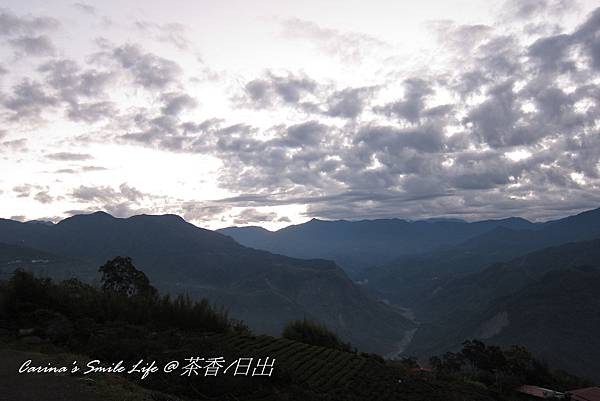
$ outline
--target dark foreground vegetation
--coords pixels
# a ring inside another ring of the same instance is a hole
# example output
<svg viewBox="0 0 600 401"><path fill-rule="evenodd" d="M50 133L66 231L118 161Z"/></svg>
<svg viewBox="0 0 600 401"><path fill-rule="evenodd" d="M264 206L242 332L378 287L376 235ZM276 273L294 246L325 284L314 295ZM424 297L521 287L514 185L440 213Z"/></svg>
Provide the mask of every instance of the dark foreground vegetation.
<svg viewBox="0 0 600 401"><path fill-rule="evenodd" d="M253 334L243 323L229 318L226 312L215 307L205 300L195 301L185 296L160 296L143 273L134 268L129 258L116 258L99 268L103 276L101 289L73 279L56 283L21 270L16 270L11 279L0 283L0 329L1 347L40 352L47 356L65 352L102 361L107 364L124 360L129 367L140 359L157 361L159 367L172 360L182 361L191 357L223 357L227 362L240 358L276 358L273 375L259 377L223 375L212 377L156 373L142 380L137 376L124 376L148 390L154 400L190 399L243 400L503 400L519 399L513 390L517 386L524 383L550 386L562 391L586 384L565 373L553 372L520 346L504 350L475 341L467 342L461 352L447 354L431 360L433 372L417 371L415 360L385 361L380 357L357 352L322 325L306 320L294 321L287 326L281 338Z"/></svg>
<svg viewBox="0 0 600 401"><path fill-rule="evenodd" d="M573 389L592 386L589 382L561 370L552 370L545 362L538 359L525 347L515 345L507 349L502 349L497 346L487 345L477 340L464 341L462 350L458 352L447 352L441 357L435 356L429 359L430 364L439 377L452 380L461 378L481 383L500 392L509 392L521 385L529 383L563 392Z"/></svg>
<svg viewBox="0 0 600 401"><path fill-rule="evenodd" d="M351 344L343 342L336 334L327 329L327 327L320 323L309 320L305 318L306 319L293 321L286 325L281 336L288 339L301 342L308 344L320 346L335 349L342 351L351 352L352 348Z"/></svg>

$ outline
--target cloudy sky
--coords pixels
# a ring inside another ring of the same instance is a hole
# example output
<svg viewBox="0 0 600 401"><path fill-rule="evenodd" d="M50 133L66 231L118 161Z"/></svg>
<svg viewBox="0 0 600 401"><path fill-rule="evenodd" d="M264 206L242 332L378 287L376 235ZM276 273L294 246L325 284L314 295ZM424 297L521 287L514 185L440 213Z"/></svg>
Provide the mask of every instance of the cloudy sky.
<svg viewBox="0 0 600 401"><path fill-rule="evenodd" d="M272 229L314 218L333 219L454 217L468 220L517 216L541 221L600 206L600 9L595 1L555 0L492 1L488 0L421 0L417 2L333 0L114 1L95 2L3 0L0 13L0 217L23 220L60 218L101 209L120 217L141 213L175 213L198 225L213 228L235 225L261 225Z"/></svg>

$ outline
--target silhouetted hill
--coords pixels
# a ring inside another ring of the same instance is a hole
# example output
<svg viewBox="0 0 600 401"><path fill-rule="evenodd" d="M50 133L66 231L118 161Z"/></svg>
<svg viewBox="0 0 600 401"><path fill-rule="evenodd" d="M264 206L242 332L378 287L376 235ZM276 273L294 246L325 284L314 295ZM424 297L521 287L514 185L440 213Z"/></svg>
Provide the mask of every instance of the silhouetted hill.
<svg viewBox="0 0 600 401"><path fill-rule="evenodd" d="M600 314L600 269L600 240L593 240L552 247L534 252L505 263L498 263L480 272L450 281L425 300L419 309L419 315L424 322L417 332L406 352L421 355L431 355L458 348L461 342L468 338L480 338L488 342L502 345L523 344L556 366L561 367L580 375L600 380Z"/></svg>
<svg viewBox="0 0 600 401"><path fill-rule="evenodd" d="M71 217L51 226L21 223L8 220L0 220L0 242L25 246L98 266L117 255L130 256L138 268L144 271L156 286L174 293L186 292L195 297L204 296L230 309L232 316L244 320L258 332L278 334L287 321L306 317L321 321L362 350L388 352L412 324L391 308L367 295L359 288L332 262L321 260L301 260L247 248L224 235L197 227L174 215L156 216L142 215L124 219L114 218L104 212Z"/></svg>
<svg viewBox="0 0 600 401"><path fill-rule="evenodd" d="M382 267L368 269L359 276L367 286L381 297L402 305L417 308L434 293L450 281L464 275L477 272L494 263L503 262L539 249L571 242L600 238L600 208L558 220L541 224L537 224L526 230L502 226L495 227L477 236L472 237L453 247L423 255L412 255L404 256Z"/></svg>
<svg viewBox="0 0 600 401"><path fill-rule="evenodd" d="M350 273L356 273L369 267L386 264L403 255L423 254L457 245L466 240L498 227L517 229L534 228L535 224L519 218L511 218L502 220L491 220L469 223L460 220L436 219L412 222L396 219L365 220L359 221L326 221L315 219L303 224L294 225L272 232L259 227L230 227L218 231L232 237L244 245L290 256L305 258L324 258L334 260Z"/></svg>

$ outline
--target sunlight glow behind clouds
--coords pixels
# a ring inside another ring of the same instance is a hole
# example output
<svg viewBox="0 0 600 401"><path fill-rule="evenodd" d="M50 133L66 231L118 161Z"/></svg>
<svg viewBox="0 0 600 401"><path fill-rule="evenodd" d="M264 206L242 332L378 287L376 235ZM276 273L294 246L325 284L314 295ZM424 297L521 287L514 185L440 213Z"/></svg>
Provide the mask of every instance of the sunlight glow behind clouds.
<svg viewBox="0 0 600 401"><path fill-rule="evenodd" d="M590 16L594 1L563 9L563 1L549 0L533 15L519 15L518 2L450 1L427 0L415 4L388 1L306 2L284 1L169 2L98 2L83 10L67 2L7 2L1 43L0 110L0 169L11 172L0 177L2 216L25 215L29 218L52 218L99 208L121 215L136 213L176 213L212 229L232 224L259 224L273 229L310 218L402 217L411 219L440 216L474 218L513 215L535 218L554 217L565 210L565 202L593 208L600 199L593 193L598 184L598 76L590 50L598 21ZM43 34L57 51L51 53L16 46L16 41ZM92 154L93 160L50 159L48 154ZM512 192L504 197L498 189L507 188Z"/></svg>

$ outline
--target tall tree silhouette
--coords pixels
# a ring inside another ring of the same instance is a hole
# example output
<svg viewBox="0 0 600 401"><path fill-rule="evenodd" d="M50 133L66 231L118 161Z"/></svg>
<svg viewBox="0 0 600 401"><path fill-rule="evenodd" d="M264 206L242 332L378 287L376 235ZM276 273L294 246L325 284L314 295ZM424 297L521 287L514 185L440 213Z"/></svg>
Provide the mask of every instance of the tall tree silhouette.
<svg viewBox="0 0 600 401"><path fill-rule="evenodd" d="M157 291L150 283L146 275L141 271L135 268L130 257L117 256L113 259L106 262L99 270L102 274L102 287L103 291L109 292L129 297L141 296L148 297L156 296Z"/></svg>

